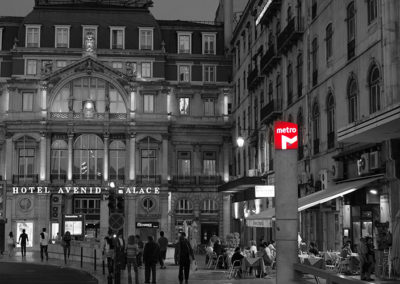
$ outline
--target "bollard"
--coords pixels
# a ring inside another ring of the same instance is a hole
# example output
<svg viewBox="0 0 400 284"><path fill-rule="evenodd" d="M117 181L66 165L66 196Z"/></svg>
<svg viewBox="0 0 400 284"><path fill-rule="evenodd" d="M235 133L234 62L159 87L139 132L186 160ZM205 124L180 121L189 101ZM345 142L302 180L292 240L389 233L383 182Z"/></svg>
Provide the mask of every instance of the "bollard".
<svg viewBox="0 0 400 284"><path fill-rule="evenodd" d="M83 247L81 247L81 269L83 266Z"/></svg>
<svg viewBox="0 0 400 284"><path fill-rule="evenodd" d="M94 249L94 271L98 270L97 269L97 260L96 249Z"/></svg>

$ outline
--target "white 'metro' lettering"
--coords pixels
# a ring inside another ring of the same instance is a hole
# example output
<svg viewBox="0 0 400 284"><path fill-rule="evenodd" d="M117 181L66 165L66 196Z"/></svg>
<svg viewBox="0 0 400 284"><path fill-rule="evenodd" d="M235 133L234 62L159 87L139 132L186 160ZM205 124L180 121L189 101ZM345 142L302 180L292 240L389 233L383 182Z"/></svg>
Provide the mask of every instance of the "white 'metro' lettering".
<svg viewBox="0 0 400 284"><path fill-rule="evenodd" d="M279 128L277 129L277 133L281 133L283 134L290 133L296 133L297 131L297 129L295 128L291 128L288 127L284 128Z"/></svg>

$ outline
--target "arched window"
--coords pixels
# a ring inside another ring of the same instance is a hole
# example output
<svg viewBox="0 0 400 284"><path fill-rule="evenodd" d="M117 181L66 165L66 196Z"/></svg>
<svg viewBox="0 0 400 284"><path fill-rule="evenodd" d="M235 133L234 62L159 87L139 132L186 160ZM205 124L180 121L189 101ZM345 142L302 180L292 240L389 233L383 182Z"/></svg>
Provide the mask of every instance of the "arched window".
<svg viewBox="0 0 400 284"><path fill-rule="evenodd" d="M56 140L52 143L51 148L51 163L50 161L51 171L50 169L51 180L66 180L67 171L68 159L68 146L65 140Z"/></svg>
<svg viewBox="0 0 400 284"><path fill-rule="evenodd" d="M273 98L273 85L272 81L269 81L268 96L268 103L272 102Z"/></svg>
<svg viewBox="0 0 400 284"><path fill-rule="evenodd" d="M297 57L297 94L299 98L302 96L303 78L303 57L302 53L299 53Z"/></svg>
<svg viewBox="0 0 400 284"><path fill-rule="evenodd" d="M335 144L335 105L334 98L332 93L328 93L327 104L327 126L328 134L327 132L328 138L328 149L334 148Z"/></svg>
<svg viewBox="0 0 400 284"><path fill-rule="evenodd" d="M276 107L279 111L282 107L282 88L281 77L278 73L276 80L276 104L273 106Z"/></svg>
<svg viewBox="0 0 400 284"><path fill-rule="evenodd" d="M288 6L287 11L287 22L290 23L288 22L292 19L293 15L291 6Z"/></svg>
<svg viewBox="0 0 400 284"><path fill-rule="evenodd" d="M287 67L287 103L288 105L292 104L293 100L293 70L292 65L289 61L289 63Z"/></svg>
<svg viewBox="0 0 400 284"><path fill-rule="evenodd" d="M378 68L375 64L371 69L370 71L369 78L369 87L370 107L370 112L371 114L376 112L380 110L380 73Z"/></svg>
<svg viewBox="0 0 400 284"><path fill-rule="evenodd" d="M314 38L312 41L311 51L312 63L312 85L314 86L317 84L318 80L318 43L317 38Z"/></svg>
<svg viewBox="0 0 400 284"><path fill-rule="evenodd" d="M193 206L191 201L187 199L180 199L177 203L176 209L176 213L179 214L192 214L193 212Z"/></svg>
<svg viewBox="0 0 400 284"><path fill-rule="evenodd" d="M103 175L103 161L104 145L102 140L96 135L91 134L89 135L82 135L75 140L74 147L73 179L92 180L101 180Z"/></svg>
<svg viewBox="0 0 400 284"><path fill-rule="evenodd" d="M126 150L125 144L121 141L119 140L115 140L110 144L109 149L109 179L112 180L124 180L125 176Z"/></svg>
<svg viewBox="0 0 400 284"><path fill-rule="evenodd" d="M126 108L125 103L121 95L112 84L100 78L88 77L81 77L65 84L57 93L51 107L51 112L55 113L60 112L67 112L72 111L76 113L82 112L85 108L87 102L92 102L93 104L94 111L98 113L103 113L107 112L112 113L120 113L118 114L126 113Z"/></svg>
<svg viewBox="0 0 400 284"><path fill-rule="evenodd" d="M304 123L303 119L302 110L300 109L297 116L298 132L298 160L301 160L304 156L304 140L303 142L304 136Z"/></svg>
<svg viewBox="0 0 400 284"><path fill-rule="evenodd" d="M201 211L202 214L217 214L218 212L218 208L216 200L210 199L206 199L208 200L204 200L202 204Z"/></svg>
<svg viewBox="0 0 400 284"><path fill-rule="evenodd" d="M332 50L333 52L332 45L332 40L333 34L332 25L331 23L327 25L326 30L326 39L325 37L326 43L326 58L327 60L331 58L332 56Z"/></svg>
<svg viewBox="0 0 400 284"><path fill-rule="evenodd" d="M356 81L354 78L351 78L349 83L348 86L348 94L349 114L349 123L355 122L358 118L358 114L357 110L358 106L357 97L358 89Z"/></svg>
<svg viewBox="0 0 400 284"><path fill-rule="evenodd" d="M315 154L319 153L320 133L320 116L319 107L317 102L315 102L312 109L312 115L313 143L313 149L314 154Z"/></svg>
<svg viewBox="0 0 400 284"><path fill-rule="evenodd" d="M356 26L355 17L356 9L355 11L354 1L347 6L347 20L346 18L347 24L347 33L348 37L347 39L348 41L347 46L348 60L354 57L355 55L355 44Z"/></svg>

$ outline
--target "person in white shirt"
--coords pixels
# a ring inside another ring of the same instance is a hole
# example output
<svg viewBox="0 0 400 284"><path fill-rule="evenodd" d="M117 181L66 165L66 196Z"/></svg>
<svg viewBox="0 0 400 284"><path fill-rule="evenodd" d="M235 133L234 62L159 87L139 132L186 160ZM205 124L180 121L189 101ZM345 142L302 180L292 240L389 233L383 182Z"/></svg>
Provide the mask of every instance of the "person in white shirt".
<svg viewBox="0 0 400 284"><path fill-rule="evenodd" d="M42 262L44 258L44 254L46 256L46 260L48 260L48 247L49 239L47 231L46 233L46 228L43 228L41 233L40 234L40 250L41 260Z"/></svg>
<svg viewBox="0 0 400 284"><path fill-rule="evenodd" d="M250 251L251 257L255 257L257 253L257 249L256 242L253 240L251 240L250 243Z"/></svg>

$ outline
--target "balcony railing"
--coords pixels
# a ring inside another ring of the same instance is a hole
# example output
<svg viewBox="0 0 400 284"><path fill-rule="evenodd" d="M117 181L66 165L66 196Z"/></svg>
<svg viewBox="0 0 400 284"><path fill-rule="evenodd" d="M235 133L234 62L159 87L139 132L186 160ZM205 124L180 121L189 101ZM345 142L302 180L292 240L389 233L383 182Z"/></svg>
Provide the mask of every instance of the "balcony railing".
<svg viewBox="0 0 400 284"><path fill-rule="evenodd" d="M221 176L199 176L199 184L214 185L218 185L222 183L221 180Z"/></svg>
<svg viewBox="0 0 400 284"><path fill-rule="evenodd" d="M267 123L274 120L276 117L282 114L282 100L273 100L270 102L262 108L260 114L262 124L263 123Z"/></svg>
<svg viewBox="0 0 400 284"><path fill-rule="evenodd" d="M314 154L318 154L319 152L319 143L320 145L319 141L320 143L319 139L314 139L313 142L313 152Z"/></svg>
<svg viewBox="0 0 400 284"><path fill-rule="evenodd" d="M67 180L67 176L66 174L52 173L54 174L50 174L50 179L52 183L65 183Z"/></svg>
<svg viewBox="0 0 400 284"><path fill-rule="evenodd" d="M125 179L125 175L120 175L122 174L116 175L118 174L109 174L109 180L112 181L124 181Z"/></svg>
<svg viewBox="0 0 400 284"><path fill-rule="evenodd" d="M347 47L348 53L348 60L352 59L355 55L355 41L354 39L349 42L348 43Z"/></svg>
<svg viewBox="0 0 400 284"><path fill-rule="evenodd" d="M96 119L105 120L126 120L127 118L127 114L125 113L97 113L93 114L93 116L89 118L86 118L83 113L79 112L51 112L49 115L49 119L56 120L72 120L79 119L79 120L83 119L98 120Z"/></svg>
<svg viewBox="0 0 400 284"><path fill-rule="evenodd" d="M335 132L332 132L328 133L328 149L331 149L335 147Z"/></svg>
<svg viewBox="0 0 400 284"><path fill-rule="evenodd" d="M38 175L36 174L28 174L26 175L13 175L13 176L12 180L13 184L21 184L38 183Z"/></svg>
<svg viewBox="0 0 400 284"><path fill-rule="evenodd" d="M94 174L87 174L83 175L78 173L72 175L74 182L79 183L91 184L95 185L99 185L102 183L103 179L103 175L101 174L98 175Z"/></svg>
<svg viewBox="0 0 400 284"><path fill-rule="evenodd" d="M263 15L260 22L261 23L265 25L270 21L273 19L273 15L279 11L281 6L282 0L273 0L267 5L269 5Z"/></svg>
<svg viewBox="0 0 400 284"><path fill-rule="evenodd" d="M280 60L280 56L276 53L274 45L270 45L268 49L265 54L261 59L260 66L262 73L263 73L267 74L275 65Z"/></svg>
<svg viewBox="0 0 400 284"><path fill-rule="evenodd" d="M143 184L149 185L160 184L161 182L161 175L136 175L136 183L140 185L145 185Z"/></svg>
<svg viewBox="0 0 400 284"><path fill-rule="evenodd" d="M196 176L183 176L177 175L179 176L173 176L173 183L176 184L190 184L195 185L196 183Z"/></svg>
<svg viewBox="0 0 400 284"><path fill-rule="evenodd" d="M175 212L177 214L191 214L193 213L193 209L176 209Z"/></svg>
<svg viewBox="0 0 400 284"><path fill-rule="evenodd" d="M260 75L259 77L259 72L257 68L256 68L250 72L247 78L247 85L249 89L250 90L251 90L255 89L260 81L261 81L262 77Z"/></svg>
<svg viewBox="0 0 400 284"><path fill-rule="evenodd" d="M278 48L281 52L285 52L289 50L293 45L297 43L297 41L301 39L304 31L303 29L302 18L298 17L293 17L288 23L284 30L279 34L278 39Z"/></svg>

